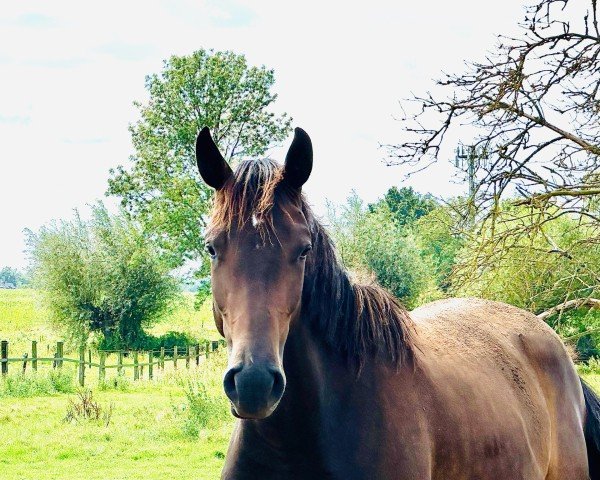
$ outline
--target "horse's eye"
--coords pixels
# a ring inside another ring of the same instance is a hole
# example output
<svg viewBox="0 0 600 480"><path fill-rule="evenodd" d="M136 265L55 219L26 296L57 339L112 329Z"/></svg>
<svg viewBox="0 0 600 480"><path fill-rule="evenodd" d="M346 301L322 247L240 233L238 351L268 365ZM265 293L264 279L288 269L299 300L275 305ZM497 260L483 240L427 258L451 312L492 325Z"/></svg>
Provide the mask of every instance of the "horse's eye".
<svg viewBox="0 0 600 480"><path fill-rule="evenodd" d="M205 246L206 250L210 256L210 257L214 259L216 256L216 252L214 248L211 244L206 244Z"/></svg>
<svg viewBox="0 0 600 480"><path fill-rule="evenodd" d="M305 259L310 251L313 249L312 245L307 245L303 250L300 256L300 259Z"/></svg>

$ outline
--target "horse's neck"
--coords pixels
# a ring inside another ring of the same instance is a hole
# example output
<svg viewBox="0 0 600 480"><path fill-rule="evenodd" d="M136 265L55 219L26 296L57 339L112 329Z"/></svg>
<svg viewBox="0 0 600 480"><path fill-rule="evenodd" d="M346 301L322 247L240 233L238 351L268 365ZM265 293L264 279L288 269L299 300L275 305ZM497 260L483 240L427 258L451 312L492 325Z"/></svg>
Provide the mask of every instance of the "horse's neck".
<svg viewBox="0 0 600 480"><path fill-rule="evenodd" d="M345 381L341 378L347 374L349 381L355 375L342 358L323 345L311 332L309 327L304 323L292 329L287 341L284 359L284 364L287 380L286 392L276 411L267 419L255 421L240 421L237 432L232 443L232 448L236 449L240 462L275 469L278 461L286 468L291 468L296 464L305 463L308 457L316 473L325 462L327 438L323 429L327 422L327 410L335 399L331 383L336 377L336 383Z"/></svg>

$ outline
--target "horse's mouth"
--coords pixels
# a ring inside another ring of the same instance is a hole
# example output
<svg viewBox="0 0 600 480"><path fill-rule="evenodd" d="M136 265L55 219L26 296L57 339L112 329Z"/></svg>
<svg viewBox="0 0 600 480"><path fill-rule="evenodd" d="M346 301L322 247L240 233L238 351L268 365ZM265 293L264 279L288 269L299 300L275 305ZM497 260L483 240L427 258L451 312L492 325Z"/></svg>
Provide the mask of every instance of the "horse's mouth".
<svg viewBox="0 0 600 480"><path fill-rule="evenodd" d="M281 400L276 401L264 414L262 413L258 415L243 415L238 412L233 402L230 401L230 410L232 415L236 418L243 420L261 420L266 418L270 416L277 408Z"/></svg>

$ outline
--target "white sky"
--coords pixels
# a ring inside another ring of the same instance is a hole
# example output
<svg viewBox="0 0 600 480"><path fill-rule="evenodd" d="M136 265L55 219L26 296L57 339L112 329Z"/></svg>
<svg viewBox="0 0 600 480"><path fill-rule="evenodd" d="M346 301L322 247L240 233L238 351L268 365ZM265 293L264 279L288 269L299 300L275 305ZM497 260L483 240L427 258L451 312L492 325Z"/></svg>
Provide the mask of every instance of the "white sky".
<svg viewBox="0 0 600 480"><path fill-rule="evenodd" d="M105 194L109 168L125 163L132 152L127 126L137 118L132 101L145 99L144 76L161 70L162 60L174 54L183 55L202 47L244 53L250 63L275 69L278 98L275 109L288 112L312 137L315 153L315 167L305 190L317 211L324 211L325 198L340 204L354 188L366 201L373 201L393 185L411 185L420 191L446 197L461 192L464 187L453 182L450 163L405 182L402 169L381 164L385 154L378 144L399 142L403 134L393 116L399 114L398 101L415 92L425 92L442 71L459 72L465 59L479 59L495 45L495 34L511 32L523 17L523 1L486 2L469 0L427 2L371 1L367 2L246 0L114 1L93 2L33 1L21 2L3 2L0 27L0 266L25 267L23 228L35 229L52 219L72 216L72 208L81 208ZM289 142L270 155L281 161Z"/></svg>

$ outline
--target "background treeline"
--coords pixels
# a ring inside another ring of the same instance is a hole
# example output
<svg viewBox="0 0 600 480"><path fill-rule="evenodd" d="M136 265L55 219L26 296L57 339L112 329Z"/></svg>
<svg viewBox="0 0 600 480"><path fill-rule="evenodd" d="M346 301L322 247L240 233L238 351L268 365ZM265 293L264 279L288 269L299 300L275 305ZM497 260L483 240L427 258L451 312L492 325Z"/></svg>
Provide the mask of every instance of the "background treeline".
<svg viewBox="0 0 600 480"><path fill-rule="evenodd" d="M466 222L462 214L466 200L459 198L441 204L430 195L422 195L409 188L392 187L377 203L367 205L355 194L343 206L330 206L328 222L343 261L360 281L377 280L411 308L447 296L474 296L506 302L539 314L572 300L600 297L598 278L600 271L600 244L588 242L595 232L580 228L577 217L565 215L541 229L531 229L529 235L513 240L509 248L491 244L487 238L492 235L502 236L502 225L495 226L501 231L489 232L487 224L474 218ZM597 343L600 339L600 311L583 304L578 308L559 310L545 319L562 337L575 345L581 359L598 354ZM508 201L502 207L522 217L523 228L529 228L526 207L515 207Z"/></svg>

